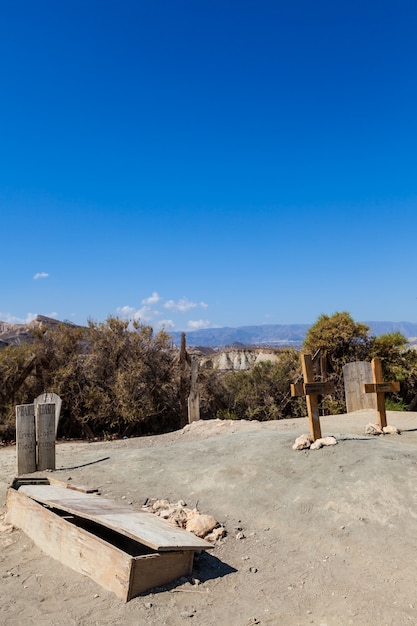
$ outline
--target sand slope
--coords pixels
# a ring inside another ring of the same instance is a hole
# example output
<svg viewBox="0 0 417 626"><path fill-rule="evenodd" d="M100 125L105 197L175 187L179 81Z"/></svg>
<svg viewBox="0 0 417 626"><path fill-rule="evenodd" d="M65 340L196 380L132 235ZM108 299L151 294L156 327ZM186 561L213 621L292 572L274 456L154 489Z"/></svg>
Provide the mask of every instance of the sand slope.
<svg viewBox="0 0 417 626"><path fill-rule="evenodd" d="M183 583L168 589L142 596L125 604L90 580L44 555L23 533L0 526L1 623L8 626L24 625L175 625L185 624L238 626L294 624L341 625L417 624L417 602L415 595L417 573L417 413L388 413L388 423L401 428L403 434L372 438L363 435L366 424L377 419L373 412L358 412L354 414L322 418L322 433L335 435L339 445L319 450L296 452L290 449L296 436L309 431L306 419L265 423L249 422L199 422L173 434L105 443L60 443L57 447L57 471L50 474L60 479L100 488L102 494L140 508L146 498L160 497L184 502L214 516L227 527L228 535L208 556L201 557L195 576L202 584ZM1 448L0 453L0 503L4 512L5 491L15 475L15 448Z"/></svg>

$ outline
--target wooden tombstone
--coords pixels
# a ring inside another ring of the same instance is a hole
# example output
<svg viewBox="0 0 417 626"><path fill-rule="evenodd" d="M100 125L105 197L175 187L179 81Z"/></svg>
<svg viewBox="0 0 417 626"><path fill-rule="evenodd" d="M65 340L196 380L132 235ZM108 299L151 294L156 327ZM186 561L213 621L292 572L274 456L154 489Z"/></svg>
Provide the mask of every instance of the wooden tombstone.
<svg viewBox="0 0 417 626"><path fill-rule="evenodd" d="M371 362L359 361L346 364L343 368L344 385L345 391L346 409L347 413L353 412L359 410L369 409L376 410L376 398L375 394L364 393L363 384L373 382L373 374Z"/></svg>
<svg viewBox="0 0 417 626"><path fill-rule="evenodd" d="M55 469L55 404L51 403L47 404L39 404L36 407L36 433L37 455L37 470Z"/></svg>
<svg viewBox="0 0 417 626"><path fill-rule="evenodd" d="M34 401L35 407L39 404L48 404L53 403L55 406L55 438L57 435L58 427L61 409L62 403L62 399L55 393L49 392L45 392L38 396Z"/></svg>
<svg viewBox="0 0 417 626"><path fill-rule="evenodd" d="M16 405L16 445L17 467L17 475L36 472L36 445L35 422L35 409L34 404Z"/></svg>

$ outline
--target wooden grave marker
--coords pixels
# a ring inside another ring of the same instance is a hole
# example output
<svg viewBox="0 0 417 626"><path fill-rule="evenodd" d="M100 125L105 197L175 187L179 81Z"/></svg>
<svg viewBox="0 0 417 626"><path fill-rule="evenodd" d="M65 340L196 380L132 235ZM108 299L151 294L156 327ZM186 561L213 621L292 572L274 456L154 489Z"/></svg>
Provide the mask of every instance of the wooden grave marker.
<svg viewBox="0 0 417 626"><path fill-rule="evenodd" d="M376 400L379 425L381 429L387 426L385 399L385 393L400 391L400 384L398 381L390 382L383 382L382 363L380 358L374 357L371 362L373 375L373 383L363 383L363 389L364 393L376 393Z"/></svg>
<svg viewBox="0 0 417 626"><path fill-rule="evenodd" d="M376 398L374 394L366 394L363 389L363 383L371 383L373 379L373 375L371 363L366 361L356 361L345 364L342 369L343 373L346 405L346 412L349 413L360 410L376 410Z"/></svg>
<svg viewBox="0 0 417 626"><path fill-rule="evenodd" d="M334 391L334 384L328 381L324 382L314 382L313 360L311 354L302 354L301 359L304 382L299 382L291 385L291 396L295 397L306 396L307 408L310 430L310 436L313 442L321 438L321 431L318 402L318 396L330 394Z"/></svg>
<svg viewBox="0 0 417 626"><path fill-rule="evenodd" d="M51 392L44 392L37 397L34 401L35 407L39 404L48 404L52 403L55 404L55 438L57 435L58 427L60 415L62 404L62 400L58 394Z"/></svg>
<svg viewBox="0 0 417 626"><path fill-rule="evenodd" d="M34 404L26 404L16 406L16 444L17 466L17 475L36 472L36 446L35 423L35 409Z"/></svg>
<svg viewBox="0 0 417 626"><path fill-rule="evenodd" d="M37 454L37 470L55 469L55 403L49 403L47 404L38 404L36 407L36 432Z"/></svg>

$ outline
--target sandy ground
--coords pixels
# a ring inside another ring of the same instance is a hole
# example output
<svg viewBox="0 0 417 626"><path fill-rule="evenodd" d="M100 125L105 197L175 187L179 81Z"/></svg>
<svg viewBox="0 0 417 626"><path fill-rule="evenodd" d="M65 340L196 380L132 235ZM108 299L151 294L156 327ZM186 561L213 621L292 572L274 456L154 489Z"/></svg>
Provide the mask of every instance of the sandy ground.
<svg viewBox="0 0 417 626"><path fill-rule="evenodd" d="M186 581L160 591L152 591L125 604L90 579L49 558L21 531L4 526L4 516L0 516L0 623L5 626L37 625L180 625L187 624L231 626L316 624L321 626L417 624L417 413L388 413L388 423L402 429L401 435L364 437L365 426L377 418L372 411L321 418L323 435L335 435L339 445L314 451L293 452L292 445L297 436L308 431L307 419L263 423L226 421L198 422L172 434L103 443L66 442L57 444L57 470L49 474L61 480L99 488L102 494L139 509L147 498L166 498L173 502L183 499L188 505L215 516L226 527L228 535L209 555L202 557L194 574L201 582L199 586ZM15 448L0 448L0 506L3 514L6 490L15 475Z"/></svg>

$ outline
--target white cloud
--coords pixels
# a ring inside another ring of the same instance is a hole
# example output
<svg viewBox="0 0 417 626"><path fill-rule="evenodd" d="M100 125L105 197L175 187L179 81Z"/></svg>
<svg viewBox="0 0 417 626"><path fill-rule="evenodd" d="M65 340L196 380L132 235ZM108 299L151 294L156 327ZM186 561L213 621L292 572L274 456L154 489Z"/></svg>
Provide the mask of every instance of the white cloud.
<svg viewBox="0 0 417 626"><path fill-rule="evenodd" d="M134 316L136 309L132 307L128 306L125 306L121 307L117 307L116 311L118 315L125 318L129 318Z"/></svg>
<svg viewBox="0 0 417 626"><path fill-rule="evenodd" d="M9 313L1 312L0 313L0 320L7 323L12 324L27 324L33 321L37 316L37 314L32 313L28 313L25 318L21 318L13 315Z"/></svg>
<svg viewBox="0 0 417 626"><path fill-rule="evenodd" d="M154 291L151 296L147 298L142 300L142 304L147 305L152 305L157 303L162 299L156 291Z"/></svg>
<svg viewBox="0 0 417 626"><path fill-rule="evenodd" d="M182 312L185 312L189 310L198 306L198 304L189 301L187 298L184 297L176 302L173 300L168 300L164 305L165 308L175 310Z"/></svg>
<svg viewBox="0 0 417 626"><path fill-rule="evenodd" d="M165 309L170 309L173 313L184 313L194 308L206 308L209 306L203 301L197 303L193 302L184 296L176 301L171 299L164 302L164 298L159 295L155 290L150 297L140 300L143 306L139 308L132 307L127 305L116 308L117 315L125 319L135 320L146 323L150 323L154 322L158 328L174 329L178 323L172 319L161 319L161 312L155 308L156 303L161 303ZM200 328L209 326L208 320L199 320L190 323L189 328Z"/></svg>
<svg viewBox="0 0 417 626"><path fill-rule="evenodd" d="M46 278L49 277L49 274L44 272L38 272L40 273L35 273L35 275L33 277L34 281L35 280L42 278Z"/></svg>
<svg viewBox="0 0 417 626"><path fill-rule="evenodd" d="M127 319L133 319L133 320L149 322L151 321L160 315L160 312L156 310L149 306L145 305L139 309L129 306L117 307L116 312L120 317Z"/></svg>
<svg viewBox="0 0 417 626"><path fill-rule="evenodd" d="M189 320L188 323L188 328L192 330L196 330L210 327L210 323L209 320L205 320L199 319L201 320Z"/></svg>
<svg viewBox="0 0 417 626"><path fill-rule="evenodd" d="M136 311L133 317L136 320L144 321L149 322L153 320L156 316L160 315L159 311L154 310L149 306L145 305Z"/></svg>

